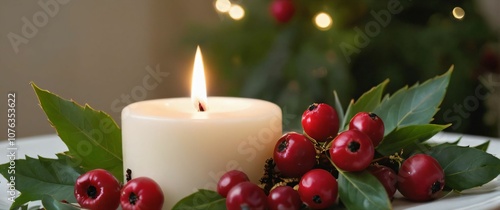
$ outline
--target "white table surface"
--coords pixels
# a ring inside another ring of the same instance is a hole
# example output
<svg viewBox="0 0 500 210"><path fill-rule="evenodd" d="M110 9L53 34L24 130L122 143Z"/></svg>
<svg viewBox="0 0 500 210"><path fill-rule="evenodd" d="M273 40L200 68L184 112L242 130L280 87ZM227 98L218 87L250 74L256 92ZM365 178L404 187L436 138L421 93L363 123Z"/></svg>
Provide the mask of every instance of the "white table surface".
<svg viewBox="0 0 500 210"><path fill-rule="evenodd" d="M399 198L402 195L396 195L396 199L392 202L395 210L405 209L412 210L454 209L459 209L463 210L468 209L472 210L485 209L500 209L500 179L498 176L496 179L484 186L471 190L464 191L462 194L452 193L438 200L424 203L419 203L409 202L403 199ZM67 148L57 135L45 135L16 139L17 158L20 159L27 155L34 157L39 156L55 158L55 153L66 151ZM441 133L433 137L432 141L442 142L445 141L455 141L462 135L460 145L467 146L467 145L474 146L482 143L487 140L491 140L488 152L500 158L500 139L477 136L463 135L448 133ZM6 179L0 175L0 209L7 209L11 202L7 200L8 196L7 191ZM7 140L0 143L0 150L4 150L4 155L0 155L0 163L4 163L8 162Z"/></svg>

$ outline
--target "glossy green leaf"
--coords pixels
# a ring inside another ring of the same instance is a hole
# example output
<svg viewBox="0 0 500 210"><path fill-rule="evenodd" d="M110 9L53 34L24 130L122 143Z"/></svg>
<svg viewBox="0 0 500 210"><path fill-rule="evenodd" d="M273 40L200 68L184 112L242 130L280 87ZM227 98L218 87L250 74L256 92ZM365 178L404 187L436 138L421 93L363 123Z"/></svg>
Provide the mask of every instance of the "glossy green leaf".
<svg viewBox="0 0 500 210"><path fill-rule="evenodd" d="M34 90L42 108L51 123L64 143L65 143L69 150L68 154L72 159L72 166L80 166L86 171L93 169L100 168L110 171L118 180L123 180L122 150L121 137L121 130L112 118L107 114L101 111L96 111L87 105L81 106L70 100L66 100L46 90L43 90L32 84Z"/></svg>
<svg viewBox="0 0 500 210"><path fill-rule="evenodd" d="M222 210L226 209L225 202L225 198L221 197L217 192L209 190L201 189L196 192L184 198L174 205L173 210L189 210L187 209L194 210Z"/></svg>
<svg viewBox="0 0 500 210"><path fill-rule="evenodd" d="M75 181L81 173L81 171L70 166L68 163L70 161L68 157L63 155L59 154L57 159L51 159L40 157L37 159L26 156L26 159L20 159L16 160L15 175L15 186L18 191L20 191L20 196L16 198L11 207L11 209L16 209L20 207L24 204L30 201L41 200L44 195L49 195L59 200L66 200L70 202L74 202L76 201L73 194ZM0 165L0 173L8 180L10 180L11 174L9 174L9 163Z"/></svg>
<svg viewBox="0 0 500 210"><path fill-rule="evenodd" d="M348 209L365 209L376 210L378 209L383 210L392 209L392 206L384 187L378 180L378 179L368 172L366 170L361 172L339 172L339 177L338 181L339 187L339 195L342 202Z"/></svg>
<svg viewBox="0 0 500 210"><path fill-rule="evenodd" d="M412 125L423 124L427 124L432 121L433 117L438 110L438 108L444 98L451 74L453 70L453 65L448 72L444 74L428 80L421 84L416 84L410 88L406 87L399 90L392 95L391 96L387 95L373 112L383 119L385 127L385 136L397 128Z"/></svg>
<svg viewBox="0 0 500 210"><path fill-rule="evenodd" d="M383 92L385 88L389 81L388 79L378 85L372 88L360 96L357 101L351 101L347 109L341 125L341 130L346 130L350 119L356 114L363 111L370 112L374 111L380 104L382 99ZM377 115L379 114L375 112Z"/></svg>
<svg viewBox="0 0 500 210"><path fill-rule="evenodd" d="M418 148L415 148L412 153L413 154L420 153L424 153L428 152L431 148L440 145L458 145L462 137L459 137L459 139L452 142L436 143L438 142L426 142L419 144ZM406 155L410 155L412 154L408 154Z"/></svg>
<svg viewBox="0 0 500 210"><path fill-rule="evenodd" d="M451 124L444 125L428 124L423 124L421 125L412 125L404 127L401 127L393 131L386 136L376 149L380 154L385 155L390 155L399 152L403 149L406 154L411 153L414 149L418 149L419 145L423 142L429 139L436 134L441 131L450 126Z"/></svg>
<svg viewBox="0 0 500 210"><path fill-rule="evenodd" d="M42 199L42 204L46 210L79 210L82 208L79 208L70 204L64 203L61 202L55 199L51 196L45 195Z"/></svg>
<svg viewBox="0 0 500 210"><path fill-rule="evenodd" d="M440 145L431 149L428 154L434 157L441 165L446 175L445 180L447 186L455 190L461 191L467 189L483 185L495 178L500 174L500 159L479 149L469 147L465 147L453 145Z"/></svg>

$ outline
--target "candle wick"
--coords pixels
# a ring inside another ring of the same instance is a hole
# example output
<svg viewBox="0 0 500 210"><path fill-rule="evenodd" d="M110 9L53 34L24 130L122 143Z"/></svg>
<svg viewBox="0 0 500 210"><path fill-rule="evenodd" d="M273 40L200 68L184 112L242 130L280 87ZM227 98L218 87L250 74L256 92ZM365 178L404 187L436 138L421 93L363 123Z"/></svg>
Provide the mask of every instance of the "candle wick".
<svg viewBox="0 0 500 210"><path fill-rule="evenodd" d="M204 112L206 110L204 106L201 102L198 102L198 111L200 112Z"/></svg>

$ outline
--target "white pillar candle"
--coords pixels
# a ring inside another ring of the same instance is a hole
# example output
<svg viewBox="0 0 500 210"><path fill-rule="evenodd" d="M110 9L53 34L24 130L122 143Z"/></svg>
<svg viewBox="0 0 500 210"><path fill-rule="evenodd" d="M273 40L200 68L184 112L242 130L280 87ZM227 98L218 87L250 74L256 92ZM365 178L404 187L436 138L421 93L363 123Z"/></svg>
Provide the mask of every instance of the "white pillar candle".
<svg viewBox="0 0 500 210"><path fill-rule="evenodd" d="M282 134L281 115L281 110L277 105L263 100L226 97L209 97L206 102L207 110L200 112L193 105L193 101L189 98L176 98L152 100L133 103L124 108L122 112L122 136L124 169L132 169L132 177L148 176L158 182L164 192L165 202L163 209L170 209L177 201L201 188L215 190L217 182L224 172L235 169L241 170L248 174L252 182L256 183L263 174L263 168L266 159L272 157L272 152L275 143Z"/></svg>

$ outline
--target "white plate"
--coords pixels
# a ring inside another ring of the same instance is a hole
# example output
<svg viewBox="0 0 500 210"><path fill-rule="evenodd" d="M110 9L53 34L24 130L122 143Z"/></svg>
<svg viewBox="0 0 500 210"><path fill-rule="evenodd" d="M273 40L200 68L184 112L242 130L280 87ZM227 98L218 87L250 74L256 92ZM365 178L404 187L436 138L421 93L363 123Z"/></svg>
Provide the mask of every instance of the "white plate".
<svg viewBox="0 0 500 210"><path fill-rule="evenodd" d="M492 209L500 209L500 178L498 177L491 182L483 186L473 189L465 191L460 194L454 193L449 194L438 200L424 203L418 203L407 201L398 194L393 202L393 206L395 210L400 210L404 209L411 210L455 209L465 210ZM20 139L16 140L17 158L20 159L27 155L34 157L39 156L55 158L55 153L66 151L68 149L61 140L55 135L45 135ZM453 134L449 133L440 133L434 137L431 141L438 142L442 142L446 141L451 142L456 140L461 136L463 137L459 144L465 146L469 145L472 146L478 145L490 139L491 141L488 152L500 158L500 139L489 138L485 137ZM0 175L0 209L8 209L11 203L8 199L6 179ZM7 142L3 141L0 145L0 149L3 149L5 155L0 156L0 163L4 163L8 162L8 157ZM32 204L39 204L39 202L34 203Z"/></svg>

